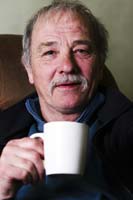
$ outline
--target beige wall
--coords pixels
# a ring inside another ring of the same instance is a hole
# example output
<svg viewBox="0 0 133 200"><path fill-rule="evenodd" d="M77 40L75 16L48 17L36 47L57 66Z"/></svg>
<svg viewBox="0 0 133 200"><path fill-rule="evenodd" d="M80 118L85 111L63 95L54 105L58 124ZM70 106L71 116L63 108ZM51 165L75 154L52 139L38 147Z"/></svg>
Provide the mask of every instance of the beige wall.
<svg viewBox="0 0 133 200"><path fill-rule="evenodd" d="M107 62L108 67L111 70L117 81L118 85L123 92L125 94L131 99L133 100L133 65L132 67L133 59L133 23L132 19L133 17L133 0L82 0L95 14L106 26L110 34L109 45L110 51ZM0 0L0 34L5 33L13 33L22 34L27 20L35 11L43 5L48 4L49 0Z"/></svg>

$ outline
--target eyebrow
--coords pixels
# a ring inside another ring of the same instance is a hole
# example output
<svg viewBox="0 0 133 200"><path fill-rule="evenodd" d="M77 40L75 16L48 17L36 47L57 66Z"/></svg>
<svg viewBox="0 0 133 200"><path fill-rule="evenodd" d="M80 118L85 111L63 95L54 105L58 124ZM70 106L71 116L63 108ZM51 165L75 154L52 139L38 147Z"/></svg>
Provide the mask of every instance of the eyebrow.
<svg viewBox="0 0 133 200"><path fill-rule="evenodd" d="M46 42L41 43L40 47L41 46L51 46L56 44L57 46L57 42L55 41L50 41Z"/></svg>
<svg viewBox="0 0 133 200"><path fill-rule="evenodd" d="M44 42L39 45L37 49L39 50L37 51L41 51L43 47L56 46L57 44L57 42L55 41L47 41L49 42Z"/></svg>
<svg viewBox="0 0 133 200"><path fill-rule="evenodd" d="M55 45L59 44L55 41L49 41L41 43L38 47L38 51L41 51L43 47L57 46ZM87 45L92 45L92 44L91 40L76 40L74 41L72 46L75 47L77 45L82 45L80 44Z"/></svg>
<svg viewBox="0 0 133 200"><path fill-rule="evenodd" d="M82 45L92 45L92 41L90 40L77 40L73 42L73 46L84 44Z"/></svg>

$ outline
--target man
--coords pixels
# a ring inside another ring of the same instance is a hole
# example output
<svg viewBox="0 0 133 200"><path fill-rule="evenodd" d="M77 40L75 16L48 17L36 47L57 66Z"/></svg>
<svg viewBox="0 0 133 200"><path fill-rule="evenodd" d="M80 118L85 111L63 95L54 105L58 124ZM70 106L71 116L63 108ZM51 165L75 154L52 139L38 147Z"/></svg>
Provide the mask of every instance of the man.
<svg viewBox="0 0 133 200"><path fill-rule="evenodd" d="M133 188L132 156L133 112L133 104L116 89L100 88L99 84L101 80L107 53L107 32L103 25L99 22L87 8L80 3L64 1L54 1L52 4L39 10L37 14L30 20L26 28L23 40L23 51L22 60L28 75L30 83L35 85L38 97L27 99L26 104L27 111L23 109L24 113L20 114L21 110L17 113L17 117L25 115L24 119L25 124L19 126L17 130L8 135L9 142L5 142L0 159L0 199L8 199L12 198L21 199L39 199L39 194L44 199L89 199L93 200L108 199L128 199L132 198L131 192ZM43 159L45 159L43 152L43 144L41 140L33 139L26 137L36 132L42 132L43 123L51 121L58 121L60 120L84 122L88 124L90 128L90 143L86 169L83 176L78 179L74 179L70 181L58 176L50 177L46 180L43 167Z"/></svg>

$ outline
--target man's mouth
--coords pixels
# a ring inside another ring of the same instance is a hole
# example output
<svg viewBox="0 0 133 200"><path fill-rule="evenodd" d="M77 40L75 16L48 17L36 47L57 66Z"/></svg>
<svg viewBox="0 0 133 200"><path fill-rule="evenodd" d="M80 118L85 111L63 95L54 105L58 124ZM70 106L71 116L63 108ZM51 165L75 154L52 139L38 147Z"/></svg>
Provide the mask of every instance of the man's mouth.
<svg viewBox="0 0 133 200"><path fill-rule="evenodd" d="M58 88L63 88L66 89L64 88L68 89L72 89L76 87L78 87L82 84L79 82L67 82L65 83L59 83L55 86Z"/></svg>
<svg viewBox="0 0 133 200"><path fill-rule="evenodd" d="M54 90L55 89L59 89L59 91L67 92L68 91L77 91L81 90L79 91L84 92L88 87L88 83L87 79L83 78L85 77L80 76L76 76L72 75L74 76L65 76L61 78L56 79L52 81L49 88L50 90L51 96Z"/></svg>

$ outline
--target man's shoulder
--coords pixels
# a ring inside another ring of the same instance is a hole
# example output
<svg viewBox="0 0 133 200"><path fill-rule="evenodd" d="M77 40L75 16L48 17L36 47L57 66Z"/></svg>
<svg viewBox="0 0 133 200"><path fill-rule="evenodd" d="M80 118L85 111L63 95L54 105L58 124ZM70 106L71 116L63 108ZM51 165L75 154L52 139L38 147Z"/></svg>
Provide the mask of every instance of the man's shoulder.
<svg viewBox="0 0 133 200"><path fill-rule="evenodd" d="M21 137L26 136L27 133L29 128L34 121L34 120L30 114L28 112L25 106L25 102L27 98L31 97L31 98L36 96L36 93L34 93L26 97L25 98L14 105L5 110L1 111L0 112L0 135L1 141L6 141L13 138L17 138Z"/></svg>
<svg viewBox="0 0 133 200"><path fill-rule="evenodd" d="M111 88L103 90L103 92L105 96L105 102L100 111L99 114L100 119L104 121L105 120L106 122L108 118L108 121L114 118L116 118L122 114L128 111L133 111L133 102L126 97L122 92L117 89Z"/></svg>

